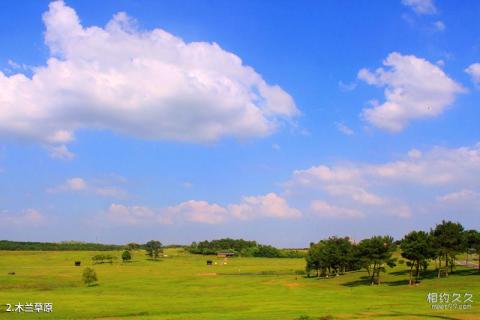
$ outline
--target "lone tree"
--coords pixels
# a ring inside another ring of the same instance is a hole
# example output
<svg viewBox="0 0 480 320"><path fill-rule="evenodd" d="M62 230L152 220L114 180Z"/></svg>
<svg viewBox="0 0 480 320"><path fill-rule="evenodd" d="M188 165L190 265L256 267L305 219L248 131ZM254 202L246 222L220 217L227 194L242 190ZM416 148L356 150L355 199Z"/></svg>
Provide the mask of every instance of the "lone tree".
<svg viewBox="0 0 480 320"><path fill-rule="evenodd" d="M428 264L428 260L435 257L435 252L434 252L431 244L432 240L430 235L423 231L412 231L403 238L400 245L402 252L401 254L403 258L408 259L407 266L411 267L410 268L409 277L409 284L412 285L413 283L412 276L413 270L415 267L415 283L417 282L420 274L420 267Z"/></svg>
<svg viewBox="0 0 480 320"><path fill-rule="evenodd" d="M122 261L125 262L129 262L132 258L131 253L127 250L125 250L122 254Z"/></svg>
<svg viewBox="0 0 480 320"><path fill-rule="evenodd" d="M88 267L84 269L82 277L84 283L89 286L98 281L98 279L96 273L93 268Z"/></svg>
<svg viewBox="0 0 480 320"><path fill-rule="evenodd" d="M162 245L159 241L153 240L151 240L145 244L145 249L147 253L148 257L149 256L153 259L158 259L159 255L159 254L163 252Z"/></svg>
<svg viewBox="0 0 480 320"><path fill-rule="evenodd" d="M441 267L441 258L443 257L445 260L445 274L448 278L448 273L449 263L451 263L450 267L453 271L453 266L455 259L456 254L465 250L465 244L464 229L461 224L443 220L441 224L436 225L435 229L431 231L433 238L434 242L434 246L437 252L439 259L439 264L438 277L440 277Z"/></svg>
<svg viewBox="0 0 480 320"><path fill-rule="evenodd" d="M395 250L395 246L393 242L393 238L389 236L375 236L363 240L359 243L357 253L363 266L367 271L370 277L372 285L380 283L380 272L385 272L385 265L392 267L396 266L395 259L391 257Z"/></svg>

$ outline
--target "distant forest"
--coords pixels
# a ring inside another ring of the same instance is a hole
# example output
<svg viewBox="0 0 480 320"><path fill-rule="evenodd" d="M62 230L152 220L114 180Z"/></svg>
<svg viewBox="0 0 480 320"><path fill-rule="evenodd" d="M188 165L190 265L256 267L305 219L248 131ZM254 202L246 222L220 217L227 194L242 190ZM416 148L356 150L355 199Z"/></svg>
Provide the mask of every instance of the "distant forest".
<svg viewBox="0 0 480 320"><path fill-rule="evenodd" d="M126 247L122 245L90 243L74 241L54 242L22 242L16 241L0 240L0 250L31 250L54 251L66 251L70 250L75 251L81 250L90 251L101 251L120 250Z"/></svg>

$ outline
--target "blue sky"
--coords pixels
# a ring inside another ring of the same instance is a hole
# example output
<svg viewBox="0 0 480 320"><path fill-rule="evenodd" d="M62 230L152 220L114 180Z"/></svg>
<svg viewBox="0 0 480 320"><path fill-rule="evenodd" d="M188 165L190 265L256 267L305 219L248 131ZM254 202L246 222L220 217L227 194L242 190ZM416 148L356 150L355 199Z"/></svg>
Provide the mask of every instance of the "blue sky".
<svg viewBox="0 0 480 320"><path fill-rule="evenodd" d="M473 1L402 0L365 2L211 1L78 1L4 1L0 3L0 171L0 239L49 241L74 240L120 243L158 239L165 243L183 243L226 236L241 237L281 246L300 247L330 235L348 235L356 239L376 234L390 234L398 238L411 229L427 229L443 219L457 220L470 229L480 227L480 112L478 108L480 81L480 42L478 18L480 3Z"/></svg>

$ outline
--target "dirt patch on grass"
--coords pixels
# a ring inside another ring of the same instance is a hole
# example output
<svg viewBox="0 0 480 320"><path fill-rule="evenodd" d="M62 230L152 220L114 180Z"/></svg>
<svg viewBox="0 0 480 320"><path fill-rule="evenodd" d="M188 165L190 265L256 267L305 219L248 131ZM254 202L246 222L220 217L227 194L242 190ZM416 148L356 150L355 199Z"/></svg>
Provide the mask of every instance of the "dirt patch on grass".
<svg viewBox="0 0 480 320"><path fill-rule="evenodd" d="M298 283L294 282L295 283L287 283L286 286L290 288L297 287L298 287L302 284Z"/></svg>
<svg viewBox="0 0 480 320"><path fill-rule="evenodd" d="M217 276L217 273L213 273L215 272L211 273L200 273L196 275L198 276Z"/></svg>

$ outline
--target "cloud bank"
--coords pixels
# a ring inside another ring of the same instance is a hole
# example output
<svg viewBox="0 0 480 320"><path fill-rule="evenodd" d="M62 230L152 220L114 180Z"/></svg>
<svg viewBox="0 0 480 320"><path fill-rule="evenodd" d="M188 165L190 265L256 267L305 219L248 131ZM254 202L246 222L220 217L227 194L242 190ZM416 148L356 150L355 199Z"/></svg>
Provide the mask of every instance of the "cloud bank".
<svg viewBox="0 0 480 320"><path fill-rule="evenodd" d="M469 207L468 212L477 210L480 191L480 142L470 147L451 148L437 147L423 152L415 149L411 150L399 160L381 163L357 163L353 162L328 165L322 164L305 169L294 171L291 178L285 185L285 189L288 199L300 198L304 202L311 201L308 210L313 214L326 218L359 218L371 215L393 216L403 218L413 217L420 212L432 212L423 208L442 203L442 209L456 209L455 205L462 202L465 207Z"/></svg>
<svg viewBox="0 0 480 320"><path fill-rule="evenodd" d="M174 206L165 207L156 209L143 206L128 206L120 204L112 204L108 209L106 213L106 218L115 223L131 225L147 225L152 223L165 224L188 222L211 224L217 224L231 221L248 220L264 218L277 219L293 219L301 217L300 211L294 208L290 207L285 199L274 193L269 193L265 195L244 197L240 203L236 204L231 204L224 207L218 204L200 200L191 200L183 202Z"/></svg>

